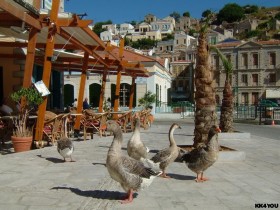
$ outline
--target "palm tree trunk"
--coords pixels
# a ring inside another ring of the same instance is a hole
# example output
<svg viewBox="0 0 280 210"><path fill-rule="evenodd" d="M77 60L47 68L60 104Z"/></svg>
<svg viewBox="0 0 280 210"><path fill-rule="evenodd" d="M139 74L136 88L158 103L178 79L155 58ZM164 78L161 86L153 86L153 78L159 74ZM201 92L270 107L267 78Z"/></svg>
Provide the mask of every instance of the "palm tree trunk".
<svg viewBox="0 0 280 210"><path fill-rule="evenodd" d="M195 98L196 106L195 117L194 142L193 146L196 147L207 142L208 133L212 125L217 124L216 105L215 96L215 91L213 81L213 73L210 68L209 61L209 54L207 40L207 30L202 30L198 38L197 61L195 72Z"/></svg>
<svg viewBox="0 0 280 210"><path fill-rule="evenodd" d="M223 97L221 110L220 123L220 128L222 131L223 132L232 132L234 131L233 124L233 99L232 88L230 83L228 79L227 81L226 79L223 92Z"/></svg>

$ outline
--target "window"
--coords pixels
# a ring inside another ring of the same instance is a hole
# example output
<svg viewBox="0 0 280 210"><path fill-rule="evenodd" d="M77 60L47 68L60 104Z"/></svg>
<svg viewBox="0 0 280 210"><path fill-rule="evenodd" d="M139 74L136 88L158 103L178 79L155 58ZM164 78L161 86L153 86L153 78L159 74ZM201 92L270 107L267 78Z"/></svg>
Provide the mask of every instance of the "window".
<svg viewBox="0 0 280 210"><path fill-rule="evenodd" d="M258 103L259 93L257 92L253 92L252 95L252 104L257 105Z"/></svg>
<svg viewBox="0 0 280 210"><path fill-rule="evenodd" d="M254 85L257 85L258 83L258 74L252 74L252 81Z"/></svg>
<svg viewBox="0 0 280 210"><path fill-rule="evenodd" d="M269 82L271 83L276 82L276 74L274 73L270 73L269 76Z"/></svg>
<svg viewBox="0 0 280 210"><path fill-rule="evenodd" d="M253 66L258 66L258 55L259 54L255 53L252 55L253 61Z"/></svg>
<svg viewBox="0 0 280 210"><path fill-rule="evenodd" d="M242 77L241 78L243 83L248 83L248 75L246 74L242 74Z"/></svg>
<svg viewBox="0 0 280 210"><path fill-rule="evenodd" d="M248 66L248 55L244 53L243 52L241 60L241 64L242 66L247 68Z"/></svg>
<svg viewBox="0 0 280 210"><path fill-rule="evenodd" d="M214 63L213 64L216 69L219 69L219 58L216 54L214 57Z"/></svg>
<svg viewBox="0 0 280 210"><path fill-rule="evenodd" d="M241 100L242 104L247 105L249 104L248 95L248 93L242 93L241 98Z"/></svg>
<svg viewBox="0 0 280 210"><path fill-rule="evenodd" d="M184 39L184 44L186 44L186 39Z"/></svg>
<svg viewBox="0 0 280 210"><path fill-rule="evenodd" d="M269 54L269 65L271 65L275 66L276 64L276 54L277 53L273 52Z"/></svg>

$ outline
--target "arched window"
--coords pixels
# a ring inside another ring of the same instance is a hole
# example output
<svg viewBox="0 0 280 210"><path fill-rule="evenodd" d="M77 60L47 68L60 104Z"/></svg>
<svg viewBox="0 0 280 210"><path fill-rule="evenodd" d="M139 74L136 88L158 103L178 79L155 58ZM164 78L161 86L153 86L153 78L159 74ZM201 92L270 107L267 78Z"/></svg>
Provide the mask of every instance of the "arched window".
<svg viewBox="0 0 280 210"><path fill-rule="evenodd" d="M101 90L101 85L96 83L94 83L89 86L89 102L90 106L95 107L99 107L99 103Z"/></svg>
<svg viewBox="0 0 280 210"><path fill-rule="evenodd" d="M72 104L74 101L74 86L70 84L65 84L64 87L64 107L71 106L72 106Z"/></svg>
<svg viewBox="0 0 280 210"><path fill-rule="evenodd" d="M129 105L130 88L130 85L125 83L122 83L120 86L120 103L119 105L123 107L128 107Z"/></svg>

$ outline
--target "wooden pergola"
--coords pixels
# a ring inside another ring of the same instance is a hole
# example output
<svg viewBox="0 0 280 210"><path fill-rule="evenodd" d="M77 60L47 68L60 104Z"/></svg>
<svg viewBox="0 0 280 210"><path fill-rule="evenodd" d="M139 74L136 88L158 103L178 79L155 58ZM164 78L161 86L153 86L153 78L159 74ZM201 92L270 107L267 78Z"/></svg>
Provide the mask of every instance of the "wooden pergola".
<svg viewBox="0 0 280 210"><path fill-rule="evenodd" d="M58 12L60 0L53 0L52 7L50 14L39 14L38 9L40 5L31 6L20 1L8 0L0 0L0 33L8 37L13 37L26 41L22 42L0 42L0 46L5 47L27 47L26 59L24 71L23 87L29 87L31 84L32 73L34 64L38 64L43 66L43 73L42 80L49 89L50 77L52 69L60 71L68 71L68 70L81 72L80 85L78 99L77 113L81 113L84 95L87 72L99 73L103 75L99 106L99 112L103 111L102 110L107 74L113 74L117 75L114 111L118 111L119 101L120 83L122 75L128 75L132 77L132 86L130 94L130 99L129 108L132 109L133 96L135 85L135 80L138 76L145 77L149 76L148 72L140 62L134 62L130 60L126 60L124 54L124 40L121 40L117 53L113 46L109 43L105 44L89 27L93 20L81 20L78 15L73 14L66 17L60 16ZM35 140L41 140L43 135L44 118L47 105L47 97L45 97L43 103L39 106L37 123L36 125ZM0 54L1 58L21 58L22 55ZM83 51L82 56L72 53L63 53L62 50L73 51ZM76 118L75 129L79 129L80 125L80 117ZM54 53L55 49L59 53Z"/></svg>

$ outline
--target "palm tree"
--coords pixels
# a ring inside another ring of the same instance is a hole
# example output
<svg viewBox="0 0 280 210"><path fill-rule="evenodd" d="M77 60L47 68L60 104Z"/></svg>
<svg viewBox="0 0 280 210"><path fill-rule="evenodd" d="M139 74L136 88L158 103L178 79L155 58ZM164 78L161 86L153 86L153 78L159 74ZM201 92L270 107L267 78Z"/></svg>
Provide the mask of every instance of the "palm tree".
<svg viewBox="0 0 280 210"><path fill-rule="evenodd" d="M234 131L233 124L233 98L231 81L231 77L233 69L233 65L232 64L219 49L213 46L211 46L211 50L215 51L219 57L222 61L226 75L226 77L223 92L223 96L221 110L220 121L220 125L219 125L222 132L232 132Z"/></svg>
<svg viewBox="0 0 280 210"><path fill-rule="evenodd" d="M210 18L207 18L203 25L201 26L199 35L198 40L197 57L197 61L195 71L195 99L196 105L195 118L194 141L193 146L196 147L200 146L206 143L209 131L212 126L217 124L216 105L214 84L213 81L213 73L211 70L209 63L209 54L207 40L207 32L209 24Z"/></svg>

